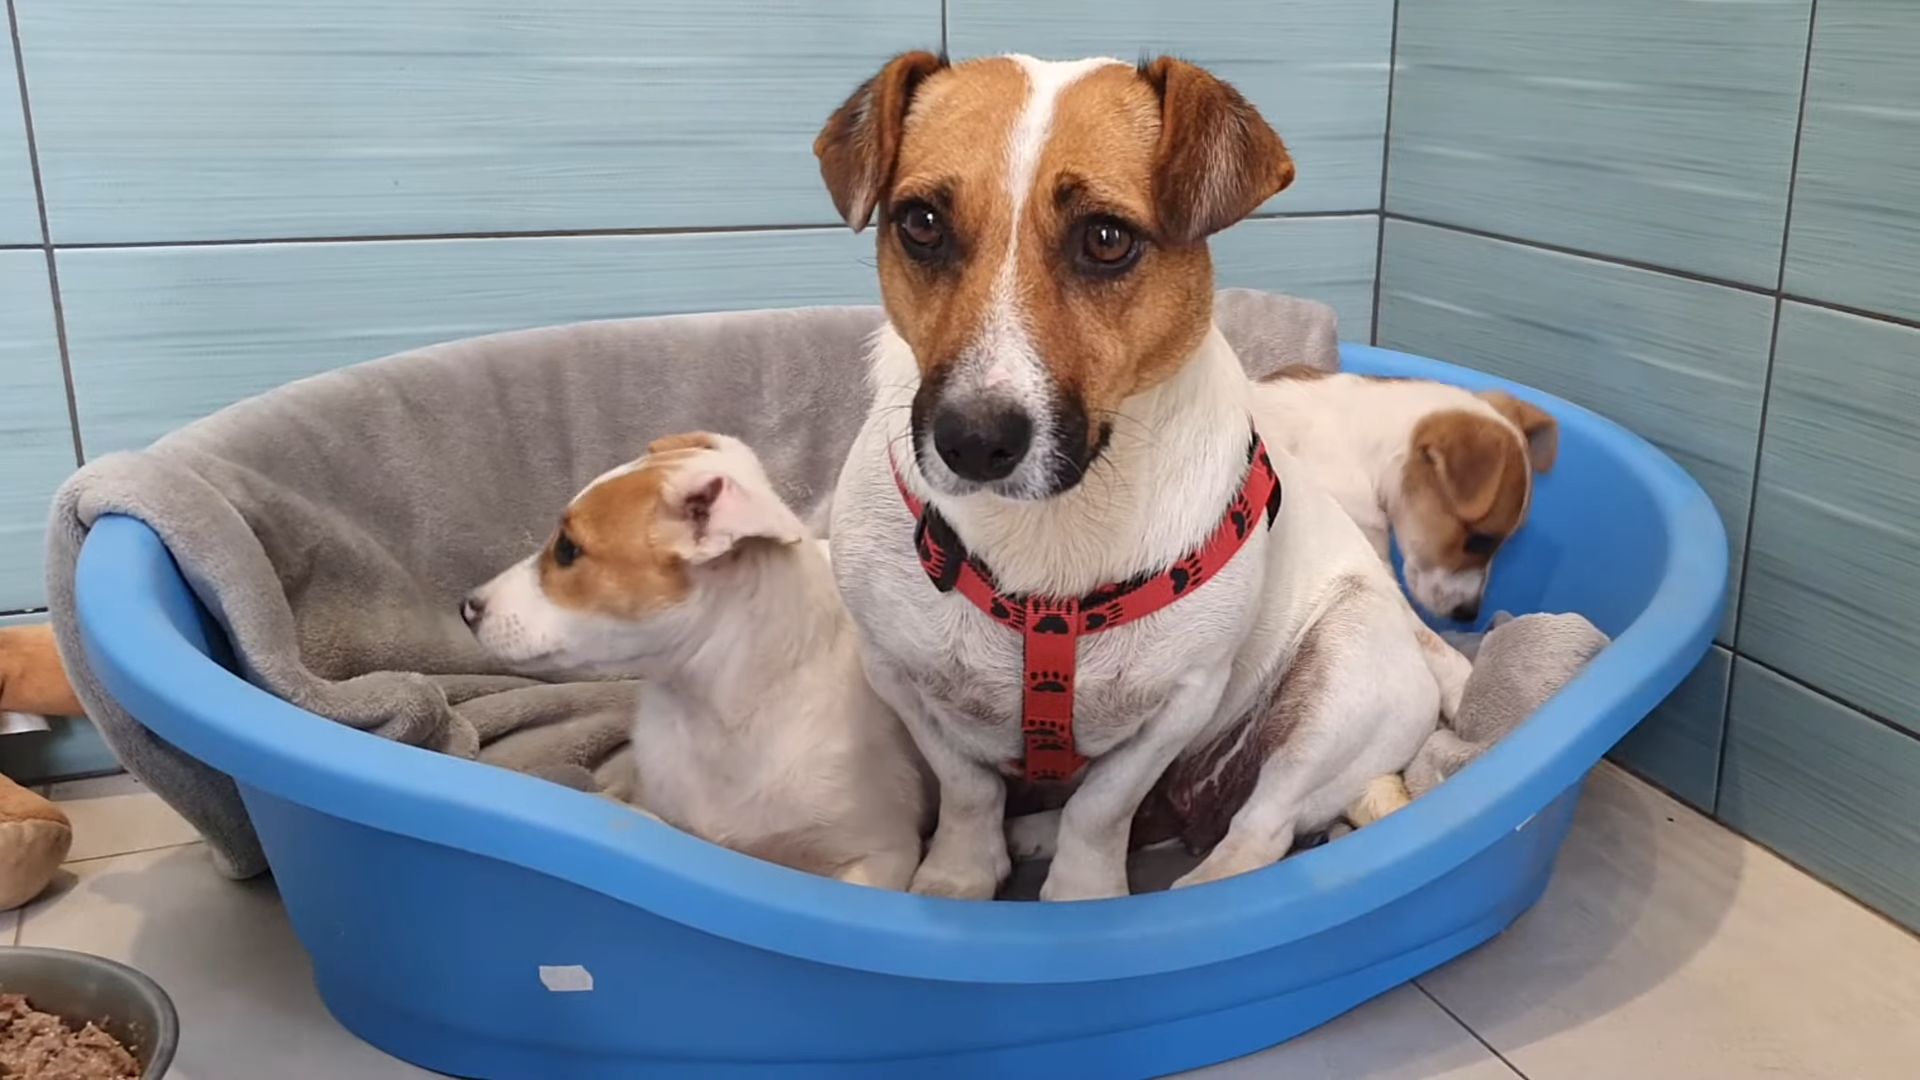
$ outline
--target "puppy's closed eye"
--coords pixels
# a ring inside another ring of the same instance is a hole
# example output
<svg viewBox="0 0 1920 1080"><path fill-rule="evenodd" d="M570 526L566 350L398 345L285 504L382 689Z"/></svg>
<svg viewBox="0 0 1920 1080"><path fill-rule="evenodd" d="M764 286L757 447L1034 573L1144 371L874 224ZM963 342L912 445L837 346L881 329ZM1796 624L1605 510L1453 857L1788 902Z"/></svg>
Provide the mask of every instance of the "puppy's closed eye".
<svg viewBox="0 0 1920 1080"><path fill-rule="evenodd" d="M566 568L572 565L584 554L577 544L567 532L561 531L554 540L552 552L555 565L561 568Z"/></svg>
<svg viewBox="0 0 1920 1080"><path fill-rule="evenodd" d="M1470 532L1466 535L1463 545L1465 552L1474 555L1492 555L1500 545L1501 538L1492 534L1477 532Z"/></svg>

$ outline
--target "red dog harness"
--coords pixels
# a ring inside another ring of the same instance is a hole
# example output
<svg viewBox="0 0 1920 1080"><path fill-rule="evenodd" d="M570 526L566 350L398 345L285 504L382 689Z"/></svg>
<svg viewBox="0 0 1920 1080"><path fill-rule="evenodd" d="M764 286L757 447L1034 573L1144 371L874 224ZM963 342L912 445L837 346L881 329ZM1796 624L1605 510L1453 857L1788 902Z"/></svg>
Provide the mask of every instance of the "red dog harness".
<svg viewBox="0 0 1920 1080"><path fill-rule="evenodd" d="M1078 641L1081 636L1111 629L1164 609L1227 566L1251 536L1261 508L1270 527L1281 505L1281 485L1257 432L1249 439L1247 476L1211 535L1197 548L1159 573L1101 587L1081 598L1014 596L998 591L987 568L971 555L944 518L909 491L896 464L890 461L901 495L916 520L915 545L923 568L939 592L956 591L991 618L1023 635L1025 668L1023 705L1024 773L1028 780L1067 780L1077 773L1086 761L1076 750L1073 726Z"/></svg>

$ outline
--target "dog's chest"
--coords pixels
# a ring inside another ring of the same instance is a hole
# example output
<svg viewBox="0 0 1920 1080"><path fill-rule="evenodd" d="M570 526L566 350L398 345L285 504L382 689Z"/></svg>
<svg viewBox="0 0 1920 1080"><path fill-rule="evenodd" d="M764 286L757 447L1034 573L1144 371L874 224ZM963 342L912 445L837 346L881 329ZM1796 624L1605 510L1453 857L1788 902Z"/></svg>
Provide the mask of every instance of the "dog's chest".
<svg viewBox="0 0 1920 1080"><path fill-rule="evenodd" d="M875 681L906 684L951 737L983 758L1015 760L1020 754L1023 703L1030 681L1072 682L1076 747L1082 753L1096 758L1133 735L1184 682L1230 665L1246 630L1256 559L1237 560L1175 604L1148 617L1079 636L1072 672L1028 668L1023 633L988 616L958 592L939 592L907 546L895 551L869 550L858 559L861 574L842 576L842 589L885 676ZM911 521L901 514L902 535L910 535Z"/></svg>

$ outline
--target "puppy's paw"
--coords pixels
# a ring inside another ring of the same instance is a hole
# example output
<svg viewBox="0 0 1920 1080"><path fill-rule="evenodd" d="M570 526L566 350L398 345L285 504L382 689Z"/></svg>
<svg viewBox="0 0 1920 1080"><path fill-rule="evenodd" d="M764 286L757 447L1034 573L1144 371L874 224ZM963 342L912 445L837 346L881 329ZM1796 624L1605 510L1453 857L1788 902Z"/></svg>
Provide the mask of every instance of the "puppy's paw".
<svg viewBox="0 0 1920 1080"><path fill-rule="evenodd" d="M1362 793L1345 811L1346 818L1357 828L1372 824L1408 805L1412 799L1404 782L1399 774L1390 774L1374 778Z"/></svg>
<svg viewBox="0 0 1920 1080"><path fill-rule="evenodd" d="M1130 893L1123 863L1117 868L1096 867L1083 863L1068 863L1056 857L1039 895L1042 901L1067 901L1105 899L1126 896Z"/></svg>
<svg viewBox="0 0 1920 1080"><path fill-rule="evenodd" d="M909 891L919 895L972 900L992 900L997 890L1000 878L991 867L974 864L942 864L930 859L920 866L913 876Z"/></svg>
<svg viewBox="0 0 1920 1080"><path fill-rule="evenodd" d="M1060 822L1060 810L1038 812L1009 819L1007 823L1007 839L1010 856L1017 861L1028 861L1052 858L1056 851Z"/></svg>

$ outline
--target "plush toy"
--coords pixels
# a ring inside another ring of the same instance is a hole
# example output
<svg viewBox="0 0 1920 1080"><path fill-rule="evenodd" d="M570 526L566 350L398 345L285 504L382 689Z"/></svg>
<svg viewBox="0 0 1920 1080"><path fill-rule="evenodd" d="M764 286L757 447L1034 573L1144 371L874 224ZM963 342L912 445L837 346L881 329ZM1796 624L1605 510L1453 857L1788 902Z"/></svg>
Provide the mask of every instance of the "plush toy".
<svg viewBox="0 0 1920 1080"><path fill-rule="evenodd" d="M0 911L19 907L43 891L69 851L72 835L69 820L52 802L0 775ZM62 664L49 626L0 628L0 711L44 715L78 715L81 711Z"/></svg>
<svg viewBox="0 0 1920 1080"><path fill-rule="evenodd" d="M1475 661L1454 724L1440 728L1430 735L1402 776L1383 777L1373 782L1347 814L1354 828L1371 823L1438 786L1507 735L1577 675L1589 661L1609 644L1609 638L1579 614L1532 614L1515 617L1500 614L1485 635L1449 641Z"/></svg>

